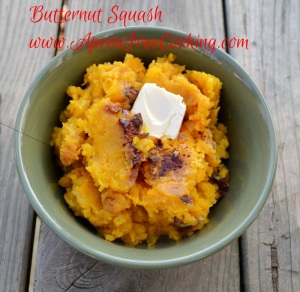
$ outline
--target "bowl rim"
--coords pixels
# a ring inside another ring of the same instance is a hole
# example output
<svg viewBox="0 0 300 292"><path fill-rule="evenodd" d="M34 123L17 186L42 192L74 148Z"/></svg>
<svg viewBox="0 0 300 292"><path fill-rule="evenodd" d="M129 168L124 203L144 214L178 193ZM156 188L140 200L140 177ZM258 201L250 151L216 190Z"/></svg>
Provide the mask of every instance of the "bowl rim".
<svg viewBox="0 0 300 292"><path fill-rule="evenodd" d="M112 254L108 254L93 250L87 245L82 245L78 242L68 233L59 228L55 222L41 204L34 192L31 186L27 175L26 175L24 163L22 156L22 140L24 133L22 133L22 126L25 122L26 114L26 108L30 100L31 93L46 72L57 63L68 55L72 49L67 48L53 58L47 63L33 80L24 95L18 111L15 124L14 147L16 165L19 178L24 191L27 198L38 215L46 224L55 233L66 242L78 250L91 257L107 263L130 268L167 268L179 266L191 263L209 256L224 248L238 238L252 223L261 211L269 196L275 178L277 166L277 139L273 119L268 105L263 95L254 81L246 72L240 64L231 56L218 48L209 58L220 58L231 64L241 73L247 77L249 82L251 83L256 95L264 109L268 121L267 126L270 138L270 160L269 170L265 184L260 196L253 209L239 226L221 240L210 246L195 253L174 259L149 261L145 260L134 260L115 256ZM92 37L102 38L109 34L122 33L125 31L137 31L170 32L178 36L186 37L188 34L182 31L171 29L166 27L144 26L129 26L127 27L115 28L103 31L92 35ZM201 47L195 50L205 53Z"/></svg>

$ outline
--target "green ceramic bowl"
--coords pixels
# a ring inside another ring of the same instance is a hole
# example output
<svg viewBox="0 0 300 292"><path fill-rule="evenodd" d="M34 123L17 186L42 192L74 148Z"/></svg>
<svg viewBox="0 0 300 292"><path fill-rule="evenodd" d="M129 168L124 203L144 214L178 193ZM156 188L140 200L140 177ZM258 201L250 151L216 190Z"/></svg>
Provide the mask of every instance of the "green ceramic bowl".
<svg viewBox="0 0 300 292"><path fill-rule="evenodd" d="M181 39L189 36L185 33L163 28L145 27L131 27L111 30L94 35L97 39L108 38L123 39L124 48L110 48L106 46L95 48L88 47L83 42L81 50L67 49L54 58L38 75L26 93L20 107L16 122L15 148L18 173L26 195L39 216L53 231L68 243L85 254L107 263L134 268L165 268L187 264L209 256L225 247L240 236L249 226L262 209L267 199L274 179L277 159L275 136L270 112L262 95L247 73L227 54L220 50L210 54L203 48L194 49L190 47L178 48L169 46L176 38ZM63 199L64 192L57 184L60 172L49 144L54 125L58 125L59 114L66 105L65 91L69 85L80 84L87 67L94 63L122 60L127 51L139 57L146 63L159 56L172 52L176 55L176 62L185 65L189 69L201 70L215 75L223 81L221 119L228 127L230 160L227 162L230 170L230 189L226 197L220 201L211 211L209 224L201 231L176 243L171 241L161 241L153 249L143 245L134 248L119 244L105 241L72 214ZM129 40L134 34L134 38L159 39L157 49L139 47Z"/></svg>

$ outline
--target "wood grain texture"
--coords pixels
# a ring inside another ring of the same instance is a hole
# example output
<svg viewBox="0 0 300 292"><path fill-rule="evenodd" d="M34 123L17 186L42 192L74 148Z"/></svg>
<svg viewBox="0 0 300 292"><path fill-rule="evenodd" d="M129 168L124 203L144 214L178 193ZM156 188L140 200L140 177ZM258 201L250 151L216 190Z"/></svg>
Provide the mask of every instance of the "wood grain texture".
<svg viewBox="0 0 300 292"><path fill-rule="evenodd" d="M28 202L23 192L18 179L14 158L13 145L14 131L10 128L0 124L0 143L1 147L0 158L0 184L1 188L0 199L0 291L26 291L26 286L28 275L28 267L30 263L32 230L34 216L33 211Z"/></svg>
<svg viewBox="0 0 300 292"><path fill-rule="evenodd" d="M158 270L142 270L128 269L114 266L97 261L79 252L61 240L44 224L42 224L39 245L40 247L37 262L34 291L44 292L77 291L87 290L88 291L107 291L111 292L118 291L126 292L139 291L151 292L164 291L171 291L175 292L188 291L239 291L239 274L235 264L238 260L237 244L235 243L213 256L193 264L177 268Z"/></svg>
<svg viewBox="0 0 300 292"><path fill-rule="evenodd" d="M184 267L165 270L140 271L121 268L99 262L86 256L72 248L52 233L46 225L42 222L40 231L34 285L34 291L80 291L84 289L91 291L194 291L239 291L240 280L239 275L239 258L237 241L222 251L206 259ZM163 12L163 22L154 22L141 25L149 25L166 26L206 37L223 38L224 34L222 7L221 1L215 1L212 5L211 1L183 1L177 0L171 1L142 1L133 0L129 1L118 1L121 10L147 10L158 5ZM78 21L73 21L65 25L65 38L69 41L84 37L88 32L95 33L108 29L122 26L122 23L108 24L105 20L102 24L92 23L85 23ZM96 10L102 7L104 20L110 15L110 8L117 3L113 1L67 1L67 7L71 10ZM134 26L142 23L129 23Z"/></svg>
<svg viewBox="0 0 300 292"><path fill-rule="evenodd" d="M2 47L1 53L0 66L1 70L5 70L5 74L1 73L0 84L0 92L2 100L1 105L1 122L9 127L14 128L17 112L22 99L31 82L43 67L54 55L55 49L30 49L29 44L31 39L40 37L43 38L56 37L57 33L57 24L44 22L34 23L30 23L31 14L29 11L30 7L37 5L36 1L31 0L29 1L1 1L1 14L0 23ZM62 1L56 0L48 2L47 6L49 10L60 7Z"/></svg>
<svg viewBox="0 0 300 292"><path fill-rule="evenodd" d="M143 10L147 11L151 8L155 8L157 4L162 12L162 21L155 20L147 23L128 21L128 26L134 26L138 25L167 27L195 34L205 38L212 38L223 39L224 35L222 1L214 1L214 4L207 0L201 1L194 0L190 1L172 0L172 2L163 0L149 1L132 0L130 1L122 0L117 2L119 6L119 11L124 10L128 11ZM119 27L123 27L123 22L121 21L111 24L106 20L113 15L111 11L112 6L116 5L116 2L111 0L107 1L80 1L66 1L67 5L70 10L92 10L103 9L101 24L93 23L87 23L77 20L67 23L65 29L67 40L75 40L85 36L88 32L95 33Z"/></svg>
<svg viewBox="0 0 300 292"><path fill-rule="evenodd" d="M44 24L36 25L30 23L29 8L33 5L37 5L35 0L27 1L0 1L0 29L1 49L0 66L1 70L0 85L0 206L0 290L4 292L27 291L28 277L28 270L31 260L31 249L34 213L23 192L19 181L14 160L14 152L13 148L14 142L14 128L17 111L22 98L30 83L38 72L54 55L54 50L34 49L29 49L29 40L34 37L51 35L56 36L57 30L56 25L48 25ZM59 1L50 2L50 7L54 8Z"/></svg>
<svg viewBox="0 0 300 292"><path fill-rule="evenodd" d="M272 192L267 203L259 216L242 238L242 251L243 275L245 291L300 291L300 199L299 195L300 183L299 177L300 169L300 134L299 130L300 120L300 56L299 52L300 36L299 32L300 22L300 1L285 1L237 1L227 0L226 9L229 37L245 37L249 39L249 50L231 49L230 53L247 71L254 79L265 96L273 116L277 133L278 145L278 164L277 173Z"/></svg>

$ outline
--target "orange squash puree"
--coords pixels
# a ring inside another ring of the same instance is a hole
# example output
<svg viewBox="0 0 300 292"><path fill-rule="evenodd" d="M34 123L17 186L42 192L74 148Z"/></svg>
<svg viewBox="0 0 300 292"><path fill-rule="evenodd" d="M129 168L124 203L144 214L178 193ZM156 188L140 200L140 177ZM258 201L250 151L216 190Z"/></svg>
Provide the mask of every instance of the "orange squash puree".
<svg viewBox="0 0 300 292"><path fill-rule="evenodd" d="M175 63L175 56L171 54L152 61L147 69L139 58L127 54L122 62L107 63L91 66L87 68L82 87L71 86L66 90L71 100L60 116L62 125L54 129L51 144L54 148L64 173L63 177L59 180L59 184L66 189L65 200L76 216L85 217L107 241L113 241L119 239L129 245L136 245L145 240L150 246L155 244L160 237L166 236L176 241L200 229L207 223L210 209L228 190L228 170L222 161L228 158L227 148L229 144L225 125L218 122L221 81L216 77L206 73L185 69L185 67ZM175 94L181 94L187 107L186 113L178 136L173 140L165 137L158 139L149 135L140 115L131 113L132 105L144 83L154 83Z"/></svg>

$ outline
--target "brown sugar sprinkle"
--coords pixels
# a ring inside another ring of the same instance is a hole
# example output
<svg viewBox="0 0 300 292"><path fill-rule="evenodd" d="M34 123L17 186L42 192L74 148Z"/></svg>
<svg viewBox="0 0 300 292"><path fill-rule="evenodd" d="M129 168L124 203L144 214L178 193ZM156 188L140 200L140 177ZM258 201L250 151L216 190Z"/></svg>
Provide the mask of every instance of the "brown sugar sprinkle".
<svg viewBox="0 0 300 292"><path fill-rule="evenodd" d="M183 174L180 173L187 165L184 160L180 155L178 150L172 150L164 148L158 149L160 148L154 148L149 151L148 156L148 160L142 163L141 173L147 178L148 182L152 182L152 183L156 180L160 178L166 177L168 176L174 180L178 180L177 179L181 180Z"/></svg>
<svg viewBox="0 0 300 292"><path fill-rule="evenodd" d="M149 135L149 133L140 133L139 132L138 137L142 139L143 138L147 138Z"/></svg>
<svg viewBox="0 0 300 292"><path fill-rule="evenodd" d="M129 111L117 105L109 104L106 106L106 110L111 113L114 114L116 114L121 111L123 115L129 115Z"/></svg>
<svg viewBox="0 0 300 292"><path fill-rule="evenodd" d="M128 133L135 135L137 135L140 133L143 122L142 117L140 113L138 113L130 117L123 117L119 119L119 121L125 132Z"/></svg>
<svg viewBox="0 0 300 292"><path fill-rule="evenodd" d="M131 117L127 117L125 116L119 119L119 122L122 127L124 131L124 137L123 146L127 146L126 151L127 155L132 163L134 170L136 167L137 171L139 167L143 158L141 151L140 151L133 146L132 143L134 136L138 136L140 133L143 122L142 117L140 113L136 114Z"/></svg>
<svg viewBox="0 0 300 292"><path fill-rule="evenodd" d="M159 172L159 176L165 176L169 171L173 171L179 169L183 167L183 162L180 158L177 151L173 151L175 152L163 154L162 157L161 167Z"/></svg>
<svg viewBox="0 0 300 292"><path fill-rule="evenodd" d="M156 144L156 145L158 149L163 149L163 145L161 139L157 139Z"/></svg>
<svg viewBox="0 0 300 292"><path fill-rule="evenodd" d="M216 176L217 177L212 177L208 180L212 183L216 184L218 187L218 193L219 193L221 197L223 197L228 193L229 187L228 183L228 179L226 179L220 178Z"/></svg>
<svg viewBox="0 0 300 292"><path fill-rule="evenodd" d="M117 113L121 111L122 109L121 107L116 105L109 104L106 106L106 110L112 113Z"/></svg>
<svg viewBox="0 0 300 292"><path fill-rule="evenodd" d="M186 194L180 197L180 198L182 202L187 204L188 205L192 205L193 203L192 196L188 194Z"/></svg>
<svg viewBox="0 0 300 292"><path fill-rule="evenodd" d="M143 158L141 151L140 151L133 146L131 144L129 147L129 150L131 157L130 156L133 166L136 166L140 164Z"/></svg>
<svg viewBox="0 0 300 292"><path fill-rule="evenodd" d="M133 104L135 101L139 93L139 90L138 90L131 86L126 86L125 90L124 91L124 95L128 100L130 105L134 105Z"/></svg>
<svg viewBox="0 0 300 292"><path fill-rule="evenodd" d="M142 117L140 113L138 113L130 117L123 117L119 119L119 122L123 129L124 129L125 135L124 143L127 144L128 142L132 142L133 136L136 136L140 134L141 129L143 122Z"/></svg>

